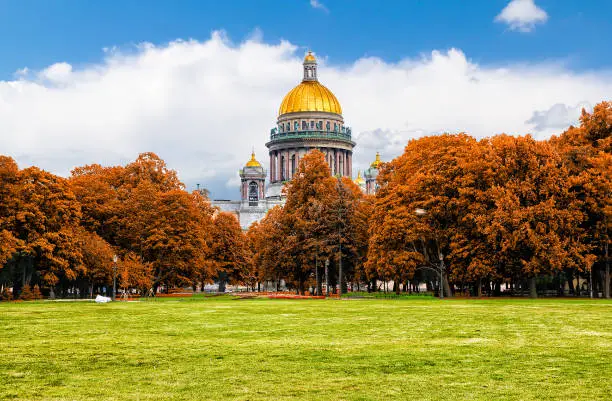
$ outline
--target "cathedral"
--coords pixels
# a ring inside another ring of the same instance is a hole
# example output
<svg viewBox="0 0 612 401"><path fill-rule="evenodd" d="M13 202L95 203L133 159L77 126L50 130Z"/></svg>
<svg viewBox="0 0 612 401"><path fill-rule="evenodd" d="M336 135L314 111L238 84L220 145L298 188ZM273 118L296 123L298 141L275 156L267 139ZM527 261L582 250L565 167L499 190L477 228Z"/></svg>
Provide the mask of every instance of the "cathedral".
<svg viewBox="0 0 612 401"><path fill-rule="evenodd" d="M235 213L239 219L241 227L246 230L253 223L263 218L268 210L275 206L285 204L284 184L291 179L296 172L301 158L312 149L317 149L324 153L333 175L352 177L352 162L353 150L356 145L351 136L351 128L345 125L340 103L334 94L318 81L317 60L311 51L304 57L302 81L288 93L281 102L275 127L271 129L269 139L266 145L269 152L269 170L265 170L253 152L251 158L239 172L241 180L241 201L214 200L212 204L224 211ZM365 172L363 178L360 171L355 181L365 193L376 193L376 179L381 161L378 153L375 160ZM266 186L266 176L270 180Z"/></svg>

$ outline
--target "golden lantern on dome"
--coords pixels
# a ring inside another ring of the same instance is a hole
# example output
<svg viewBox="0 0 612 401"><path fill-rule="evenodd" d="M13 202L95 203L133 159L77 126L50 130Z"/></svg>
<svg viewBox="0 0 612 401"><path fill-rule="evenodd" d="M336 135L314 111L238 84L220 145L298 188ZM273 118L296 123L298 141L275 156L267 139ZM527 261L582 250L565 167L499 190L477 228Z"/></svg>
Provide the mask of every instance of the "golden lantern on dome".
<svg viewBox="0 0 612 401"><path fill-rule="evenodd" d="M316 58L312 52L312 51L309 50L307 54L304 59L304 62L311 62L316 63Z"/></svg>
<svg viewBox="0 0 612 401"><path fill-rule="evenodd" d="M372 162L370 166L370 167L378 169L382 163L379 152L377 152L376 155L375 161Z"/></svg>
<svg viewBox="0 0 612 401"><path fill-rule="evenodd" d="M246 164L246 167L261 167L261 164L256 160L254 151L252 151L251 158Z"/></svg>
<svg viewBox="0 0 612 401"><path fill-rule="evenodd" d="M358 175L356 179L353 181L360 187L365 185L366 183L366 181L362 178L361 173L361 171L358 171Z"/></svg>

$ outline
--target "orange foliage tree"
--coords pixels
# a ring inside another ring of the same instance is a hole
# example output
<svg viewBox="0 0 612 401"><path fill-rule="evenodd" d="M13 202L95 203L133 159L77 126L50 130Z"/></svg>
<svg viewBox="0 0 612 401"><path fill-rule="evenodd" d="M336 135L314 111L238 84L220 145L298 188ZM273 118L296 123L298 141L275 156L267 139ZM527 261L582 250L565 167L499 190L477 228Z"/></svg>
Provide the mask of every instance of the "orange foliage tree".
<svg viewBox="0 0 612 401"><path fill-rule="evenodd" d="M210 253L214 270L218 279L220 292L225 292L225 286L227 282L234 283L244 282L249 276L249 268L247 259L246 238L235 215L225 212L220 212L215 217L213 221L212 234Z"/></svg>
<svg viewBox="0 0 612 401"><path fill-rule="evenodd" d="M324 262L329 262L329 281L332 286L343 283L345 277L354 277L356 266L361 266L365 257L367 245L367 210L361 190L349 179L343 179L332 177L323 153L317 150L313 150L301 158L297 171L293 178L287 185L287 200L285 206L272 209L262 221L250 228L249 236L253 251L253 260L258 269L258 277L266 281L274 281L278 283L281 279L290 287L303 294L307 287L314 287L317 293L321 293ZM342 275L340 271L340 260L344 261Z"/></svg>
<svg viewBox="0 0 612 401"><path fill-rule="evenodd" d="M603 102L595 107L591 114L583 110L580 127L571 127L559 137L552 137L551 142L561 155L564 166L568 169L570 184L570 190L575 196L576 202L585 217L581 225L585 233L582 238L586 246L591 247L591 252L596 256L596 262L593 266L596 272L594 285L596 290L601 288L605 296L609 299L611 290L610 275L610 248L612 228L612 102ZM603 280L596 280L603 273Z"/></svg>
<svg viewBox="0 0 612 401"><path fill-rule="evenodd" d="M116 248L116 252L123 255L132 253L138 256L140 263L153 269L152 285L154 294L161 285L166 289L175 286L196 285L212 278L211 265L208 257L212 223L211 217L214 211L209 202L200 192L187 193L179 180L175 171L168 169L164 161L152 153L140 154L137 160L124 167L104 167L92 165L75 169L71 178L71 185L82 205L84 227L95 232ZM141 277L142 268L132 273ZM129 262L128 266L141 266Z"/></svg>
<svg viewBox="0 0 612 401"><path fill-rule="evenodd" d="M17 165L12 158L4 156L0 156L0 181L2 184L0 187L0 272L7 261L15 254L17 247L20 243L15 236L16 212L19 202L19 170Z"/></svg>

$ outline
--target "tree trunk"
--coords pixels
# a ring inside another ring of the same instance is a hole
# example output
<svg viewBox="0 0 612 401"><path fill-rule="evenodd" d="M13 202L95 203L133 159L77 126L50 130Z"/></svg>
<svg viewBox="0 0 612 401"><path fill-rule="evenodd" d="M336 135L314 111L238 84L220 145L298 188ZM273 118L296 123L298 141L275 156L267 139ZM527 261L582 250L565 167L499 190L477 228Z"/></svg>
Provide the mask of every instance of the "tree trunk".
<svg viewBox="0 0 612 401"><path fill-rule="evenodd" d="M500 296L501 294L501 281L496 281L494 284L494 295L496 296Z"/></svg>
<svg viewBox="0 0 612 401"><path fill-rule="evenodd" d="M449 283L448 278L446 274L444 274L443 277L443 288L446 297L451 297L453 296Z"/></svg>
<svg viewBox="0 0 612 401"><path fill-rule="evenodd" d="M606 242L605 247L605 267L604 288L604 296L609 299L611 297L610 290L610 271L609 250L609 246L608 242Z"/></svg>
<svg viewBox="0 0 612 401"><path fill-rule="evenodd" d="M530 298L537 298L536 278L537 277L533 276L529 278L529 294Z"/></svg>
<svg viewBox="0 0 612 401"><path fill-rule="evenodd" d="M478 298L482 297L482 287L481 278L479 278L476 283L477 289L476 294Z"/></svg>
<svg viewBox="0 0 612 401"><path fill-rule="evenodd" d="M573 274L570 269L570 271L567 272L568 276L567 278L567 282L569 289L569 294L572 295L576 295L575 291L574 282L574 278Z"/></svg>
<svg viewBox="0 0 612 401"><path fill-rule="evenodd" d="M565 280L564 275L563 277L561 272L560 274L558 274L559 279L558 288L558 296L562 297L565 296Z"/></svg>
<svg viewBox="0 0 612 401"><path fill-rule="evenodd" d="M329 281L329 260L326 260L325 263L325 274L326 292L326 296L329 296L329 290L330 286Z"/></svg>

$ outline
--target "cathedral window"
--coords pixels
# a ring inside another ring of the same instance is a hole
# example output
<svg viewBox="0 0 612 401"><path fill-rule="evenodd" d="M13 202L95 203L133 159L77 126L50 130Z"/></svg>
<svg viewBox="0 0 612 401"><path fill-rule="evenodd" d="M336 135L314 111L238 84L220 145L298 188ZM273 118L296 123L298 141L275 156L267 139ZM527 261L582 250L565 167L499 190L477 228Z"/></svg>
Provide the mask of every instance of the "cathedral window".
<svg viewBox="0 0 612 401"><path fill-rule="evenodd" d="M295 174L296 166L296 156L294 155L292 155L291 160L291 176L292 178Z"/></svg>
<svg viewBox="0 0 612 401"><path fill-rule="evenodd" d="M314 121L310 121L310 126L311 130L314 129L315 123Z"/></svg>
<svg viewBox="0 0 612 401"><path fill-rule="evenodd" d="M330 131L330 124L329 120L326 124L326 130L329 131Z"/></svg>
<svg viewBox="0 0 612 401"><path fill-rule="evenodd" d="M258 206L259 194L258 184L254 181L253 181L249 183L248 196L249 206Z"/></svg>
<svg viewBox="0 0 612 401"><path fill-rule="evenodd" d="M298 131L299 127L299 125L298 121L294 121L294 131Z"/></svg>
<svg viewBox="0 0 612 401"><path fill-rule="evenodd" d="M337 123L334 123L334 132L337 132L338 130Z"/></svg>
<svg viewBox="0 0 612 401"><path fill-rule="evenodd" d="M302 130L306 131L308 128L307 123L306 121L302 121Z"/></svg>

